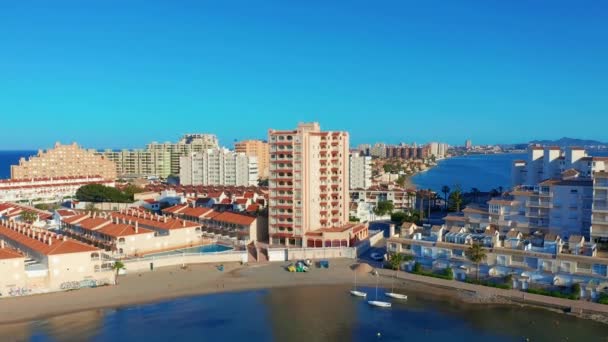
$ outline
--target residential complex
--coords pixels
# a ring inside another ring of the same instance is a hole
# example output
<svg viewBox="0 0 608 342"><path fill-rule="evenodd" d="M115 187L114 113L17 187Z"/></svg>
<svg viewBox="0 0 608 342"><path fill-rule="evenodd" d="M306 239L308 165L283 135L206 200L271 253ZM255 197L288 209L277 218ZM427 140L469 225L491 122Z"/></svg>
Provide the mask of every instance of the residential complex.
<svg viewBox="0 0 608 342"><path fill-rule="evenodd" d="M257 185L258 179L258 166L256 157L251 157L242 153L238 153L224 149L209 149L204 151L193 153L187 156L180 157L180 183L184 185L220 185L243 186Z"/></svg>
<svg viewBox="0 0 608 342"><path fill-rule="evenodd" d="M152 176L166 178L170 175L178 175L180 170L180 158L183 156L188 156L196 152L201 152L210 149L216 149L220 147L216 136L212 134L185 134L177 143L167 142L163 143L153 142L147 145L146 149L124 150L119 151L107 150L97 153L113 161L116 165L116 172L120 177L143 176Z"/></svg>
<svg viewBox="0 0 608 342"><path fill-rule="evenodd" d="M438 270L451 269L457 279L462 280L473 275L477 268L466 256L468 248L475 243L481 244L485 251L486 256L481 263L479 272L482 276L503 277L511 275L514 288L527 289L532 283L548 286L569 286L577 282L587 294L597 292L608 279L608 259L598 257L595 243L590 243L580 235L572 235L566 239L554 233L524 234L515 229L511 230L502 238L493 225L476 229L457 227L434 226L428 228L418 227L408 223L401 228L400 234L392 234L387 241L387 251L403 253L414 257L415 261L427 268Z"/></svg>
<svg viewBox="0 0 608 342"><path fill-rule="evenodd" d="M244 154L250 157L256 157L258 164L258 172L259 178L264 179L268 179L269 169L269 145L267 142L259 140L244 140L246 141L235 142L235 152Z"/></svg>
<svg viewBox="0 0 608 342"><path fill-rule="evenodd" d="M347 132L329 131L321 131L319 123L300 123L295 130L269 130L270 164L269 189L270 193L269 210L269 232L271 245L296 246L294 247L348 246L356 241L367 237L367 226L348 224L349 196L349 136Z"/></svg>
<svg viewBox="0 0 608 342"><path fill-rule="evenodd" d="M429 154L434 157L438 159L442 159L446 157L447 156L448 148L449 148L448 144L435 142L432 142L427 145L429 149Z"/></svg>
<svg viewBox="0 0 608 342"><path fill-rule="evenodd" d="M60 177L48 178L26 179L16 179L0 180L0 202L11 201L54 200L60 200L66 198L73 197L81 186L92 184L102 184L108 186L114 186L114 180L109 180L99 176L75 176L71 177Z"/></svg>
<svg viewBox="0 0 608 342"><path fill-rule="evenodd" d="M547 179L558 178L566 171L573 176L575 172L577 177L591 179L595 172L604 171L608 162L608 158L604 157L589 157L583 148L573 147L569 147L562 151L559 147L545 147L533 146L528 149L528 156L526 160L516 160L513 165L512 172L512 180L513 186L524 185L535 185Z"/></svg>
<svg viewBox="0 0 608 342"><path fill-rule="evenodd" d="M349 189L366 189L372 186L372 158L369 156L361 156L357 154L351 154L349 158L349 171L350 175L349 182Z"/></svg>
<svg viewBox="0 0 608 342"><path fill-rule="evenodd" d="M594 174L593 193L593 197L591 227L590 235L592 240L597 242L606 243L608 242L608 172L602 171Z"/></svg>
<svg viewBox="0 0 608 342"><path fill-rule="evenodd" d="M86 150L80 147L75 143L68 145L63 145L56 143L54 148L44 151L40 150L36 156L33 156L28 159L21 158L18 165L11 166L11 178L15 180L34 179L68 177L76 177L99 176L106 180L115 180L116 176L116 165L110 160L102 156L97 155L94 150Z"/></svg>
<svg viewBox="0 0 608 342"><path fill-rule="evenodd" d="M416 146L415 144L411 146L403 144L399 145L387 145L382 143L378 143L370 147L369 145L361 145L359 151L364 155L379 158L395 158L407 160L418 159L424 159L430 157L430 146Z"/></svg>

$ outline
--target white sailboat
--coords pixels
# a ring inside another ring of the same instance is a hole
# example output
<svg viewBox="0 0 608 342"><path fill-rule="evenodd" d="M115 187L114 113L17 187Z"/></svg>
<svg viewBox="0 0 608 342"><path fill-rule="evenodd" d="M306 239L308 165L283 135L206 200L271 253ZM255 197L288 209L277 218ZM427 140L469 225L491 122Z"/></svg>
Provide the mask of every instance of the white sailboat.
<svg viewBox="0 0 608 342"><path fill-rule="evenodd" d="M368 301L368 304L372 306L380 307L385 308L389 308L393 305L389 302L381 301L378 300L378 288L379 276L377 276L376 292L376 296L375 300L372 301Z"/></svg>
<svg viewBox="0 0 608 342"><path fill-rule="evenodd" d="M355 270L355 282L354 289L350 291L350 294L354 296L359 297L365 298L367 295L367 293L360 291L357 290L357 270Z"/></svg>
<svg viewBox="0 0 608 342"><path fill-rule="evenodd" d="M394 285L396 276L396 272L395 274L395 278L393 278L392 286L391 288L391 292L387 292L384 294L388 297L390 297L396 299L405 300L408 298L407 295L402 294L394 292Z"/></svg>

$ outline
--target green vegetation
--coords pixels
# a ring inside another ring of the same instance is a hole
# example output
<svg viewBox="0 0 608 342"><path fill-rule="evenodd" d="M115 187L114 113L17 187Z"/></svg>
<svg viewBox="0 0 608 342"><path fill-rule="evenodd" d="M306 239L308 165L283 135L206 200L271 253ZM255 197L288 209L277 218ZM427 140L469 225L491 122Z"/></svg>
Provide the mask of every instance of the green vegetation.
<svg viewBox="0 0 608 342"><path fill-rule="evenodd" d="M466 279L465 282L467 283L479 285L496 288L505 289L512 289L512 276L508 276L503 278L501 282L486 281L484 280Z"/></svg>
<svg viewBox="0 0 608 342"><path fill-rule="evenodd" d="M126 269L124 263L118 260L116 261L115 261L112 267L112 268L115 272L115 284L118 285L118 280L117 282L118 275L121 269Z"/></svg>
<svg viewBox="0 0 608 342"><path fill-rule="evenodd" d="M21 214L21 219L26 222L31 224L31 223L35 222L38 218L38 216L35 212L31 211L23 211Z"/></svg>
<svg viewBox="0 0 608 342"><path fill-rule="evenodd" d="M375 208L374 209L374 213L379 216L383 216L392 213L394 209L394 204L390 201L379 201Z"/></svg>
<svg viewBox="0 0 608 342"><path fill-rule="evenodd" d="M608 305L608 293L607 293L604 292L599 294L598 303Z"/></svg>
<svg viewBox="0 0 608 342"><path fill-rule="evenodd" d="M476 264L476 278L479 282L479 272L480 264L486 257L485 251L482 246L478 243L474 243L471 247L470 246L466 252L467 257L473 262Z"/></svg>
<svg viewBox="0 0 608 342"><path fill-rule="evenodd" d="M349 216L349 222L360 222L360 219L357 217L353 216Z"/></svg>
<svg viewBox="0 0 608 342"><path fill-rule="evenodd" d="M403 168L401 164L397 162L393 162L395 163L385 163L383 166L384 172L389 173L398 173L403 170Z"/></svg>
<svg viewBox="0 0 608 342"><path fill-rule="evenodd" d="M456 186L454 191L451 192L448 199L449 205L449 209L452 211L460 212L464 201L461 189L459 186Z"/></svg>
<svg viewBox="0 0 608 342"><path fill-rule="evenodd" d="M417 223L420 221L420 213L416 210L411 210L413 211L403 212L402 211L394 212L391 216L391 221L401 224L404 222L408 222Z"/></svg>
<svg viewBox="0 0 608 342"><path fill-rule="evenodd" d="M404 187L405 187L407 181L407 177L403 175L400 175L396 181L395 181L397 185L403 188Z"/></svg>
<svg viewBox="0 0 608 342"><path fill-rule="evenodd" d="M568 294L564 291L556 290L538 289L534 289L530 288L526 291L529 293L560 298L574 300L580 300L580 285L578 288L579 291L575 291L575 286L572 286ZM579 284L574 284L577 285Z"/></svg>
<svg viewBox="0 0 608 342"><path fill-rule="evenodd" d="M33 206L36 208L42 210L50 211L55 210L60 208L60 205L56 203L40 203Z"/></svg>
<svg viewBox="0 0 608 342"><path fill-rule="evenodd" d="M448 196L451 190L449 186L445 185L443 186L442 187L441 191L444 195L445 209L447 212L448 208Z"/></svg>
<svg viewBox="0 0 608 342"><path fill-rule="evenodd" d="M385 265L394 270L399 270L400 267L402 263L408 261L413 260L413 256L399 253L392 253L388 255L388 260Z"/></svg>
<svg viewBox="0 0 608 342"><path fill-rule="evenodd" d="M143 191L142 189L132 185L127 186L124 191L112 187L108 187L100 184L90 184L80 187L76 193L76 198L81 201L86 202L93 202L95 203L108 202L129 203L133 201L133 194Z"/></svg>
<svg viewBox="0 0 608 342"><path fill-rule="evenodd" d="M452 280L454 279L454 275L452 269L448 267L441 271L441 273L435 273L430 271L426 271L422 269L421 265L417 262L416 262L413 269L412 273L418 275L426 276L448 280Z"/></svg>

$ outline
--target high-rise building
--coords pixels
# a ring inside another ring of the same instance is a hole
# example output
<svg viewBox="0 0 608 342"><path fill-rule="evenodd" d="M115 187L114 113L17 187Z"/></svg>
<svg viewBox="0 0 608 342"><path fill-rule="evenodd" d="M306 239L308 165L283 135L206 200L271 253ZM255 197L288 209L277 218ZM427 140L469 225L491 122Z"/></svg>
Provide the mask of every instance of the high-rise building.
<svg viewBox="0 0 608 342"><path fill-rule="evenodd" d="M465 147L467 150L471 150L472 148L472 141L469 139L468 138L465 142Z"/></svg>
<svg viewBox="0 0 608 342"><path fill-rule="evenodd" d="M319 123L300 123L295 130L269 130L270 162L269 188L270 192L269 211L269 223L270 243L274 245L319 247L323 246L348 245L357 237L360 232L347 225L349 218L349 136L347 132L331 131L321 131ZM330 238L328 229L341 236ZM363 233L367 235L367 227Z"/></svg>
<svg viewBox="0 0 608 342"><path fill-rule="evenodd" d="M603 243L608 242L608 172L603 171L595 173L593 188L593 198L591 226L590 236L592 241Z"/></svg>
<svg viewBox="0 0 608 342"><path fill-rule="evenodd" d="M37 155L29 158L30 159L21 158L18 165L11 165L11 179L36 179L47 178L100 176L104 179L113 181L116 177L116 165L110 160L102 156L97 155L94 150L87 150L80 147L75 143L68 145L62 145L57 142L53 148L45 151L39 150Z"/></svg>
<svg viewBox="0 0 608 342"><path fill-rule="evenodd" d="M363 156L355 155L351 154L349 162L350 174L349 189L366 189L372 186L372 158L368 156Z"/></svg>
<svg viewBox="0 0 608 342"><path fill-rule="evenodd" d="M259 177L262 179L267 179L269 171L269 145L267 142L259 140L246 140L235 143L235 151L238 153L243 153L251 157L256 157L258 162L258 167Z"/></svg>
<svg viewBox="0 0 608 342"><path fill-rule="evenodd" d="M258 169L256 157L250 157L244 154L231 151L224 149L210 149L202 152L196 152L180 158L180 184L185 185L223 185L244 186L257 185L258 177Z"/></svg>
<svg viewBox="0 0 608 342"><path fill-rule="evenodd" d="M427 146L429 150L429 155L433 155L434 156L438 159L442 159L446 156L448 148L448 145L444 143L432 142L427 145Z"/></svg>
<svg viewBox="0 0 608 342"><path fill-rule="evenodd" d="M97 154L113 161L116 165L116 173L120 176L153 176L165 178L172 174L177 176L180 171L180 157L184 156L188 156L196 152L200 152L210 149L216 149L220 147L216 136L212 134L186 134L176 143L167 142L163 143L153 142L147 145L146 149L124 150L117 151L111 150L106 150Z"/></svg>

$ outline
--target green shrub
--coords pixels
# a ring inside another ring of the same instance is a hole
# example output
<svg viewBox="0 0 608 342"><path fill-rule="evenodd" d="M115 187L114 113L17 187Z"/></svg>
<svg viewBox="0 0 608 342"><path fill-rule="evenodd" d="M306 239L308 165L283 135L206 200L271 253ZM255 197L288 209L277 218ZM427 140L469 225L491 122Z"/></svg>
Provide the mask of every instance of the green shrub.
<svg viewBox="0 0 608 342"><path fill-rule="evenodd" d="M489 281L470 279L466 279L465 282L467 283L484 286L509 290L507 289L512 289L512 282L497 283Z"/></svg>
<svg viewBox="0 0 608 342"><path fill-rule="evenodd" d="M608 305L608 293L600 293L598 300L598 303Z"/></svg>
<svg viewBox="0 0 608 342"><path fill-rule="evenodd" d="M552 291L544 289L530 289L530 288L526 291L529 293L560 298L573 300L577 300L580 299L580 292L567 294L562 292L563 291L554 290Z"/></svg>
<svg viewBox="0 0 608 342"><path fill-rule="evenodd" d="M448 267L440 272L442 273L436 273L429 271L424 271L419 263L416 262L412 271L413 275L414 274L431 277L448 280L452 280L454 279L454 275L452 269Z"/></svg>

